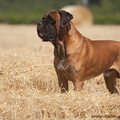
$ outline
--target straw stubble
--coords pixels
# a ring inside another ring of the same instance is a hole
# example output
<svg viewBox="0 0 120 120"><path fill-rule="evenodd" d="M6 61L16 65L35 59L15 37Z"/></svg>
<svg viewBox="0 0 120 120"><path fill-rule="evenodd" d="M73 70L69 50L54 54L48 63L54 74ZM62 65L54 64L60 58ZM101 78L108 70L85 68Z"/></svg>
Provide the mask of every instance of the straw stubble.
<svg viewBox="0 0 120 120"><path fill-rule="evenodd" d="M111 95L106 88L102 75L101 75L96 78L86 81L83 90L80 92L75 92L73 86L71 82L69 82L69 86L70 92L63 94L61 94L58 85L57 77L53 65L53 46L49 43L44 43L37 37L36 30L36 26L32 25L33 26L5 25L0 25L0 59L0 119L3 120L28 120L26 119L33 120L56 120L60 119L71 120L87 119L91 120L98 119L120 119L120 95ZM119 40L120 36L120 27L114 26L92 26L88 28L78 28L84 35L93 39L97 39L98 38L103 39L111 38ZM98 31L103 31L107 29L111 29L112 30L106 33L101 33ZM116 86L120 92L120 83L118 80L118 85Z"/></svg>

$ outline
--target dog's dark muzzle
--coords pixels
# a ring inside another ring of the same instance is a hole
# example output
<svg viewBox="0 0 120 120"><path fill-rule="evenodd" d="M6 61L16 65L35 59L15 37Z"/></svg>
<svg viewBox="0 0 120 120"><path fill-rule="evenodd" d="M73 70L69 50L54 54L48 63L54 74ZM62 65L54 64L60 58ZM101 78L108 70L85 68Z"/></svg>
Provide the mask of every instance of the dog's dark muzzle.
<svg viewBox="0 0 120 120"><path fill-rule="evenodd" d="M49 25L50 24L43 22L45 21L41 21L37 23L37 32L39 37L44 41L50 41L51 42L55 40L57 35L57 33L53 26Z"/></svg>

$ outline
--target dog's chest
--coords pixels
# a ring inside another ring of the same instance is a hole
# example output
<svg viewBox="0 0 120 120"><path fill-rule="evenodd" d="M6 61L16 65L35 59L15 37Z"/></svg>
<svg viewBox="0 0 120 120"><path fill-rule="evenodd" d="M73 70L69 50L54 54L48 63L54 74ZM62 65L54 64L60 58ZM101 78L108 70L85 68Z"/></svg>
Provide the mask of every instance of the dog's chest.
<svg viewBox="0 0 120 120"><path fill-rule="evenodd" d="M72 81L73 80L75 75L76 75L76 71L74 67L74 66L71 65L71 63L65 60L62 60L58 63L60 64L57 64L56 68L57 66L57 71L60 75L64 75L65 78L68 79Z"/></svg>
<svg viewBox="0 0 120 120"><path fill-rule="evenodd" d="M68 62L64 60L61 60L57 66L57 69L62 71L66 71L71 68L70 67L70 66Z"/></svg>
<svg viewBox="0 0 120 120"><path fill-rule="evenodd" d="M71 74L75 73L75 69L74 66L72 66L70 62L65 60L61 60L57 66L57 70L63 72L68 76Z"/></svg>

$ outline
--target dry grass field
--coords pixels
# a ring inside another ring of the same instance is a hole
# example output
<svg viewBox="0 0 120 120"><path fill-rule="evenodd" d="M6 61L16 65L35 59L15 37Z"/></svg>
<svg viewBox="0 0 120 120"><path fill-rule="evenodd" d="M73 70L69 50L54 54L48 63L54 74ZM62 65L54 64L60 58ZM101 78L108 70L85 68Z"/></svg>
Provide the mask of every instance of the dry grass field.
<svg viewBox="0 0 120 120"><path fill-rule="evenodd" d="M96 78L86 81L83 89L80 93L78 92L74 92L72 83L69 81L70 90L68 93L62 94L60 92L57 81L57 77L53 65L53 48L52 44L43 42L38 38L35 25L0 25L0 120L62 120L60 119L69 120L116 120L120 119L120 95L111 95L106 88L102 75L101 75ZM120 41L120 26L103 26L96 25L88 27L77 27L81 33L85 36L90 38L94 40L97 39L102 40L107 39ZM116 86L120 93L120 80L117 80L118 85Z"/></svg>

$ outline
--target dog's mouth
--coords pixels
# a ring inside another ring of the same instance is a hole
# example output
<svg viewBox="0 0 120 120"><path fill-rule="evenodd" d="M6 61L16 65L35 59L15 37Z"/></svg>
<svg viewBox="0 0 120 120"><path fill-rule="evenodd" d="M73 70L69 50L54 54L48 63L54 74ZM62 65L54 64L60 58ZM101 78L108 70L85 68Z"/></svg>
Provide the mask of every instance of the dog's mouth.
<svg viewBox="0 0 120 120"><path fill-rule="evenodd" d="M43 37L43 34L41 33L38 34L42 37Z"/></svg>
<svg viewBox="0 0 120 120"><path fill-rule="evenodd" d="M50 36L46 37L48 36L46 35L39 30L37 29L38 36L44 41L47 42L47 41L52 42L55 40L55 37Z"/></svg>

